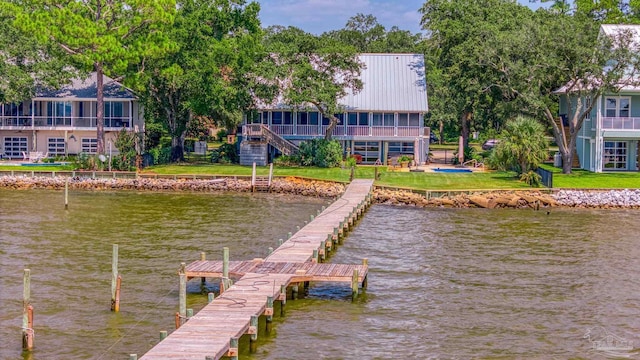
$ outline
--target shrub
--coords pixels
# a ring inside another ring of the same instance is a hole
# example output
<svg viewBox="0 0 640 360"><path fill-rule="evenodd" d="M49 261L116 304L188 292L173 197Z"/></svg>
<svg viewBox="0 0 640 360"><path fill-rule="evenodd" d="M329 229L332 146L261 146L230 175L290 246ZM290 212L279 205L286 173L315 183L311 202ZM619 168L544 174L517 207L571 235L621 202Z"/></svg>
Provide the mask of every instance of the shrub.
<svg viewBox="0 0 640 360"><path fill-rule="evenodd" d="M540 175L535 172L531 170L526 173L522 173L520 176L520 181L522 181L526 183L532 187L539 187L541 184L542 179Z"/></svg>
<svg viewBox="0 0 640 360"><path fill-rule="evenodd" d="M273 161L274 165L278 166L289 167L295 167L300 165L300 160L298 156L291 156L283 155L278 157Z"/></svg>
<svg viewBox="0 0 640 360"><path fill-rule="evenodd" d="M493 160L498 167L503 168L512 168L519 174L527 173L531 170L537 168L540 163L548 158L548 141L545 136L545 128L537 121L533 119L524 117L519 117L507 123L500 137L500 141L495 147L493 152L495 156Z"/></svg>
<svg viewBox="0 0 640 360"><path fill-rule="evenodd" d="M217 131L216 136L216 140L221 141L225 141L228 133L226 129L221 129Z"/></svg>
<svg viewBox="0 0 640 360"><path fill-rule="evenodd" d="M300 144L300 154L301 164L304 166L315 166L327 168L339 166L342 160L342 148L340 144L337 140L327 140L319 138L304 142Z"/></svg>
<svg viewBox="0 0 640 360"><path fill-rule="evenodd" d="M211 162L216 163L226 164L231 163L239 163L239 157L235 143L233 144L223 143L220 147L216 149L211 152Z"/></svg>

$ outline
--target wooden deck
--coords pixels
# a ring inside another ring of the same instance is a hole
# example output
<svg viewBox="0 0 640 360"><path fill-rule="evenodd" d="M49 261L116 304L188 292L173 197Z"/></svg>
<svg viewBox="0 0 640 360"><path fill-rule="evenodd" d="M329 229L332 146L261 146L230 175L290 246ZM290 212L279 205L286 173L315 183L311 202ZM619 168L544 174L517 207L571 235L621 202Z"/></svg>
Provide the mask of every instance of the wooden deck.
<svg viewBox="0 0 640 360"><path fill-rule="evenodd" d="M248 261L232 261L228 262L229 278L240 278L230 287L143 356L141 360L179 359L186 360L219 359L226 356L237 358L237 339L246 334L256 337L259 329L251 321L261 315L272 316L274 311L269 302L275 300L286 301L286 293L282 293L280 289L295 283L320 282L351 282L356 289L360 283L364 288L367 280L368 267L365 260L362 265L325 264L319 263L329 252L334 250L338 242L370 205L373 180L354 180L341 197L270 254L267 258ZM191 262L184 270L186 278L223 278L223 261L201 261Z"/></svg>
<svg viewBox="0 0 640 360"><path fill-rule="evenodd" d="M243 278L247 273L262 274L273 274L292 275L290 283L304 282L308 281L315 282L351 282L354 270L358 270L360 284L365 279L368 272L368 265L332 264L323 264L311 262L297 263L267 262L259 260L252 261L231 261L229 264L229 274L231 278ZM208 278L223 278L223 261L196 261L186 266L186 274L187 278L205 277Z"/></svg>

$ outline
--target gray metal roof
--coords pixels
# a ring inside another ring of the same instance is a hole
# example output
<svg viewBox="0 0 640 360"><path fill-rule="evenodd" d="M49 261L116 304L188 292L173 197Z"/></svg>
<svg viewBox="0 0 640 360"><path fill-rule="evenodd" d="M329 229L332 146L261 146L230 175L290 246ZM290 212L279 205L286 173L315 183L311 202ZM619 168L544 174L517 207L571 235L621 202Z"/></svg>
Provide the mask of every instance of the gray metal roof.
<svg viewBox="0 0 640 360"><path fill-rule="evenodd" d="M363 111L418 112L428 112L427 95L427 88L424 58L423 54L362 54L358 57L365 65L360 77L363 82L363 89L358 93L354 95L350 93L339 102L350 110Z"/></svg>
<svg viewBox="0 0 640 360"><path fill-rule="evenodd" d="M97 76L95 72L92 72L87 79L73 79L71 83L59 89L54 90L50 89L41 89L37 91L35 100L42 98L69 99L69 100L78 99L97 99ZM135 99L137 98L132 91L104 74L104 81L103 86L105 99Z"/></svg>

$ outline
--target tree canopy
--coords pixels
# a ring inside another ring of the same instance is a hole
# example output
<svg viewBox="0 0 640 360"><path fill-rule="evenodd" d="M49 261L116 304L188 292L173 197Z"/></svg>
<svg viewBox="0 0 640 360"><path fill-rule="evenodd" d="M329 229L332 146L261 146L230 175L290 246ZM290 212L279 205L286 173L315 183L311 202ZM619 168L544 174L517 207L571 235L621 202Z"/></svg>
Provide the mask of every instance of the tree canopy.
<svg viewBox="0 0 640 360"><path fill-rule="evenodd" d="M341 42L327 37L319 37L305 32L295 27L269 27L267 31L264 42L268 53L264 62L261 75L263 79L274 91L271 97L271 102L280 102L293 108L302 108L315 107L330 122L325 132L325 139L330 139L333 130L340 120L334 115L342 111L339 101L349 91L356 93L362 89L362 82L359 78L362 64L358 58L356 49Z"/></svg>
<svg viewBox="0 0 640 360"><path fill-rule="evenodd" d="M96 71L97 77L97 153L104 153L104 114L103 73L118 78L125 74L130 66L135 66L142 71L146 59L166 50L168 44L162 30L167 24L171 24L176 5L174 0L153 0L77 1L69 0L59 1L54 4L46 0L9 0L8 2L16 15L14 24L19 30L33 34L40 44L45 47L61 49L65 56L61 59L70 67L75 67L86 72Z"/></svg>
<svg viewBox="0 0 640 360"><path fill-rule="evenodd" d="M164 124L172 138L171 161L183 160L185 134L195 117L206 117L233 132L242 119L243 111L252 107L255 78L253 74L257 60L262 56L261 38L262 34L258 17L259 3L240 0L180 0L174 26L166 33L175 47L148 66L143 81L146 107L149 117Z"/></svg>

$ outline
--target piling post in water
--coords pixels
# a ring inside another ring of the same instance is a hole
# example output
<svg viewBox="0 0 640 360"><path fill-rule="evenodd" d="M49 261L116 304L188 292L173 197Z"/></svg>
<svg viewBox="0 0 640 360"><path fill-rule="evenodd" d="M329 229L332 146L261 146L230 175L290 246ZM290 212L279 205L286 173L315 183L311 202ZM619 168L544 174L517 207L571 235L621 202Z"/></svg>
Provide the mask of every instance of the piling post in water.
<svg viewBox="0 0 640 360"><path fill-rule="evenodd" d="M168 335L167 331L163 330L164 331L160 331L160 341L163 341Z"/></svg>
<svg viewBox="0 0 640 360"><path fill-rule="evenodd" d="M201 277L201 290L203 290L206 286L206 277ZM200 261L206 261L206 254L205 252L201 252L200 255Z"/></svg>
<svg viewBox="0 0 640 360"><path fill-rule="evenodd" d="M351 283L352 291L352 300L354 300L357 298L358 294L358 289L359 285L358 283L359 275L359 271L358 269L354 269L353 271L352 280L352 285Z"/></svg>
<svg viewBox="0 0 640 360"><path fill-rule="evenodd" d="M122 279L121 274L117 276L116 285L115 299L114 308L113 312L119 312L120 306L121 283Z"/></svg>
<svg viewBox="0 0 640 360"><path fill-rule="evenodd" d="M65 195L64 202L65 210L68 210L68 178L66 178L65 181Z"/></svg>
<svg viewBox="0 0 640 360"><path fill-rule="evenodd" d="M129 360L136 360L138 359L137 354L130 354L129 356Z"/></svg>
<svg viewBox="0 0 640 360"><path fill-rule="evenodd" d="M257 163L253 162L252 169L252 181L251 179L252 192L255 192L256 176L256 164Z"/></svg>
<svg viewBox="0 0 640 360"><path fill-rule="evenodd" d="M183 262L180 267L179 274L179 309L180 323L181 325L186 317L186 312L187 314L186 305L186 264Z"/></svg>
<svg viewBox="0 0 640 360"><path fill-rule="evenodd" d="M223 247L223 277L222 282L223 286L220 288L226 290L229 286L230 288L229 275L229 248L227 247ZM223 292L221 289L221 293Z"/></svg>
<svg viewBox="0 0 640 360"><path fill-rule="evenodd" d="M321 261L324 262L327 256L326 255L326 243L324 240L320 242L319 252Z"/></svg>
<svg viewBox="0 0 640 360"><path fill-rule="evenodd" d="M34 333L33 328L33 308L30 303L30 269L24 269L23 278L23 312L22 335L22 344L23 350L27 351L31 351L33 348Z"/></svg>
<svg viewBox="0 0 640 360"><path fill-rule="evenodd" d="M186 320L190 319L189 318L193 317L194 312L193 309L189 308L187 309L186 310Z"/></svg>
<svg viewBox="0 0 640 360"><path fill-rule="evenodd" d="M282 246L283 242L284 242L283 239L279 239L278 242L278 247Z"/></svg>
<svg viewBox="0 0 640 360"><path fill-rule="evenodd" d="M280 310L280 316L284 316L285 312L285 308L287 297L287 289L285 285L281 285L280 294L281 307Z"/></svg>
<svg viewBox="0 0 640 360"><path fill-rule="evenodd" d="M287 240L291 238L292 236L292 232L288 232L287 236Z"/></svg>
<svg viewBox="0 0 640 360"><path fill-rule="evenodd" d="M257 350L258 327L258 316L256 315L251 315L250 322L249 332L250 336L250 352L254 354Z"/></svg>
<svg viewBox="0 0 640 360"><path fill-rule="evenodd" d="M318 249L314 249L313 252L312 258L312 262L317 263L319 262L318 253Z"/></svg>
<svg viewBox="0 0 640 360"><path fill-rule="evenodd" d="M367 288L368 283L367 276L365 276L363 280L362 285L363 290ZM368 267L368 258L363 258L362 263L362 264L364 267Z"/></svg>
<svg viewBox="0 0 640 360"><path fill-rule="evenodd" d="M274 300L273 296L268 296L267 299L267 303L265 311L266 321L266 325L265 330L267 334L270 334L272 326L273 319L274 305Z"/></svg>
<svg viewBox="0 0 640 360"><path fill-rule="evenodd" d="M118 312L119 310L119 299L116 299L118 276L118 244L113 244L112 249L112 272L111 295L111 311Z"/></svg>
<svg viewBox="0 0 640 360"><path fill-rule="evenodd" d="M235 337L231 337L233 338L230 338L229 350L227 354L228 357L232 360L238 360L238 350L239 338Z"/></svg>
<svg viewBox="0 0 640 360"><path fill-rule="evenodd" d="M215 294L213 292L209 292L208 295L208 303L211 303L215 298Z"/></svg>
<svg viewBox="0 0 640 360"><path fill-rule="evenodd" d="M268 255L271 255L272 254L274 250L273 247L268 247Z"/></svg>

